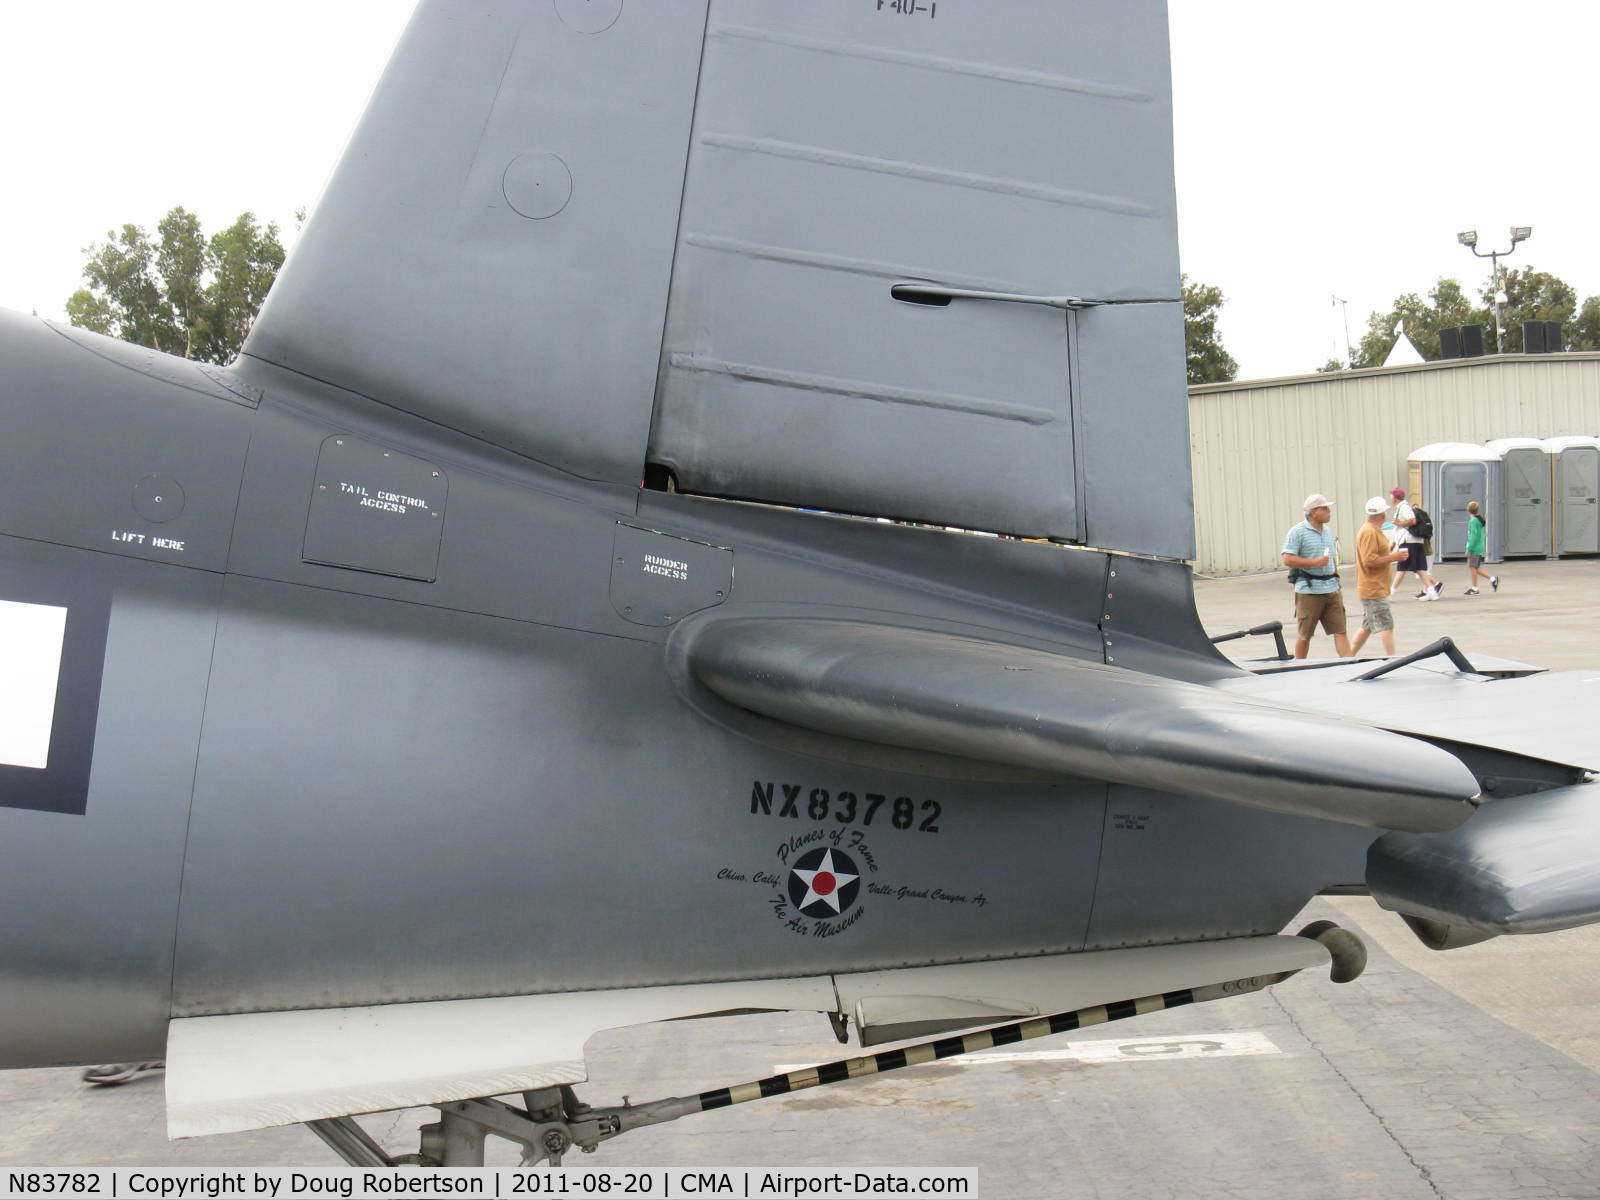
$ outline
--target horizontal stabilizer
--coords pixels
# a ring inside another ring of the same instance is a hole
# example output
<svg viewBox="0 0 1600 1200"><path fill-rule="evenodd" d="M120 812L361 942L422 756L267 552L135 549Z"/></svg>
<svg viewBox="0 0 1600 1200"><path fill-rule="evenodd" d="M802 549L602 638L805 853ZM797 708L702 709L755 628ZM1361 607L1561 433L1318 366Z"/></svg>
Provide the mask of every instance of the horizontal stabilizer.
<svg viewBox="0 0 1600 1200"><path fill-rule="evenodd" d="M1579 784L1483 805L1470 822L1453 831L1428 835L1391 833L1376 841L1368 852L1367 881L1374 897L1385 908L1453 927L1466 927L1489 934L1549 932L1600 921L1600 787Z"/></svg>
<svg viewBox="0 0 1600 1200"><path fill-rule="evenodd" d="M1461 672L1443 657L1415 663L1373 680L1358 680L1374 668L1370 661L1316 664L1307 669L1236 675L1214 685L1231 695L1370 721L1385 728L1433 740L1458 740L1468 729L1473 746L1580 768L1600 766L1594 725L1568 716L1593 710L1600 675L1593 671L1542 672L1525 664L1485 656L1474 650L1468 655L1480 675Z"/></svg>
<svg viewBox="0 0 1600 1200"><path fill-rule="evenodd" d="M861 740L1237 802L1276 811L1386 829L1435 831L1454 828L1471 815L1479 786L1456 756L1420 741L1357 723L1223 694L1208 688L1056 654L935 632L844 621L776 618L733 618L708 623L695 634L686 652L694 674L708 689L735 705L802 727Z"/></svg>

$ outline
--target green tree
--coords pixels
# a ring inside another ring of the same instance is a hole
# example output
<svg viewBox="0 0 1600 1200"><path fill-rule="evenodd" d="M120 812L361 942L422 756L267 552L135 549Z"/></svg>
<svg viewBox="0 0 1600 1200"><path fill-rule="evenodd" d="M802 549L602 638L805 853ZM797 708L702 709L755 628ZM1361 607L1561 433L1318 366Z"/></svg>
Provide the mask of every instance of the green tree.
<svg viewBox="0 0 1600 1200"><path fill-rule="evenodd" d="M108 233L106 242L87 248L84 278L88 285L67 300L66 310L70 321L89 329L164 350L171 344L173 332L155 273L156 252L143 228L129 224Z"/></svg>
<svg viewBox="0 0 1600 1200"><path fill-rule="evenodd" d="M1574 338L1578 307L1576 291L1562 280L1548 273L1527 268L1505 270L1503 278L1507 299L1502 316L1506 353L1521 353L1524 347L1522 323L1526 321L1552 321L1562 325L1563 345L1570 345ZM1494 288L1486 285L1482 291L1487 342L1494 328Z"/></svg>
<svg viewBox="0 0 1600 1200"><path fill-rule="evenodd" d="M1442 277L1425 299L1411 293L1397 297L1391 310L1369 316L1367 331L1353 355L1355 367L1380 366L1395 343L1401 323L1425 359L1434 360L1441 356L1439 332L1443 328L1474 324L1483 325L1486 353L1494 353L1495 308L1493 284L1486 281L1475 298L1469 298L1458 281ZM1600 297L1589 297L1580 309L1575 289L1548 272L1528 268L1505 270L1502 281L1508 298L1502 314L1506 353L1523 352L1522 324L1527 321L1552 321L1561 325L1564 345L1576 349L1600 349Z"/></svg>
<svg viewBox="0 0 1600 1200"><path fill-rule="evenodd" d="M208 262L212 279L207 291L207 327L214 362L230 361L238 353L285 257L275 223L259 228L252 214L243 213L233 224L213 236L208 246Z"/></svg>
<svg viewBox="0 0 1600 1200"><path fill-rule="evenodd" d="M251 212L242 213L232 225L206 239L198 218L180 206L172 209L158 222L155 240L141 227L129 224L108 233L105 241L85 247L84 286L66 301L67 317L72 324L179 356L223 364L235 358L285 256L276 223L260 226Z"/></svg>
<svg viewBox="0 0 1600 1200"><path fill-rule="evenodd" d="M1191 281L1185 274L1181 279L1181 295L1183 304L1187 376L1189 385L1235 380L1238 370L1237 363L1223 346L1216 329L1217 318L1225 298L1220 288Z"/></svg>
<svg viewBox="0 0 1600 1200"><path fill-rule="evenodd" d="M1585 300L1573 322L1573 332L1567 343L1572 350L1600 351L1600 296L1591 296Z"/></svg>
<svg viewBox="0 0 1600 1200"><path fill-rule="evenodd" d="M206 243L198 217L176 206L158 223L157 232L159 236L154 263L156 277L164 287L164 296L169 316L168 345L160 348L186 358L195 357L195 343L198 336L203 338L207 305L203 280L206 264Z"/></svg>
<svg viewBox="0 0 1600 1200"><path fill-rule="evenodd" d="M1441 356L1439 331L1445 328L1481 322L1482 313L1465 294L1458 280L1447 278L1440 278L1425 299L1412 292L1397 297L1391 310L1369 315L1368 330L1352 353L1352 365L1359 368L1381 366L1398 339L1402 323L1405 331L1425 359L1434 360Z"/></svg>

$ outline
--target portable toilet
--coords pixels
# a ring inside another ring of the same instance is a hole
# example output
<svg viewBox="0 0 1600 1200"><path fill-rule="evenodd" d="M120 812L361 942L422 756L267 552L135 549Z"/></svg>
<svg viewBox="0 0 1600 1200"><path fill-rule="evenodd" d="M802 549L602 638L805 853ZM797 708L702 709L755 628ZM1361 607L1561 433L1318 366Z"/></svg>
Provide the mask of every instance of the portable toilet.
<svg viewBox="0 0 1600 1200"><path fill-rule="evenodd" d="M1553 514L1550 461L1543 441L1537 438L1511 437L1487 441L1486 447L1500 456L1501 508L1495 519L1486 514L1487 524L1500 527L1499 548L1504 557L1530 556L1548 557L1552 554L1553 534Z"/></svg>
<svg viewBox="0 0 1600 1200"><path fill-rule="evenodd" d="M1420 497L1421 506L1429 512L1434 526L1434 559L1465 557L1469 501L1477 500L1486 519L1486 561L1496 562L1501 560L1499 521L1487 521L1488 516L1500 510L1500 464L1498 455L1481 444L1453 442L1425 445L1408 455L1408 491Z"/></svg>
<svg viewBox="0 0 1600 1200"><path fill-rule="evenodd" d="M1544 439L1543 444L1550 459L1554 514L1554 550L1557 555L1600 553L1600 506L1596 503L1600 494L1600 438L1586 435L1569 435Z"/></svg>

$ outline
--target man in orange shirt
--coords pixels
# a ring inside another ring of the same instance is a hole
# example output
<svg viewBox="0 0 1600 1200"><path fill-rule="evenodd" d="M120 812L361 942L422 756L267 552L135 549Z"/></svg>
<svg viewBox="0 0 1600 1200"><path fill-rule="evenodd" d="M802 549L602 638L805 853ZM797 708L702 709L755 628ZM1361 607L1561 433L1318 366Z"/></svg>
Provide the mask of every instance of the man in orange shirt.
<svg viewBox="0 0 1600 1200"><path fill-rule="evenodd" d="M1357 537L1356 552L1358 580L1357 593L1363 608L1362 626L1352 641L1351 656L1359 654L1370 633L1379 632L1386 655L1393 656L1396 652L1393 618L1389 598L1394 563L1408 559L1408 550L1403 547L1394 550L1382 528L1389 506L1383 496L1373 496L1365 504L1366 519Z"/></svg>

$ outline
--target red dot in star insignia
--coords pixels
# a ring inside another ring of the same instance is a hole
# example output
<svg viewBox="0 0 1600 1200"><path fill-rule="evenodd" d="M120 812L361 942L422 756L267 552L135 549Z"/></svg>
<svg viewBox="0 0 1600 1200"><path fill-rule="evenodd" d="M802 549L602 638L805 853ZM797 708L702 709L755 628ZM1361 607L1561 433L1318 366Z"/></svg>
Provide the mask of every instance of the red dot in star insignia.
<svg viewBox="0 0 1600 1200"><path fill-rule="evenodd" d="M818 896L825 896L831 894L836 888L836 879L831 873L824 871L819 871L814 877L811 884L812 889Z"/></svg>

